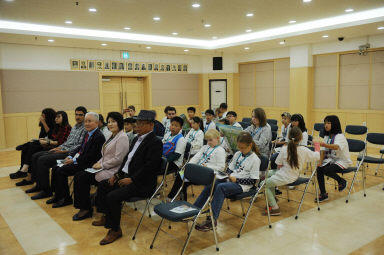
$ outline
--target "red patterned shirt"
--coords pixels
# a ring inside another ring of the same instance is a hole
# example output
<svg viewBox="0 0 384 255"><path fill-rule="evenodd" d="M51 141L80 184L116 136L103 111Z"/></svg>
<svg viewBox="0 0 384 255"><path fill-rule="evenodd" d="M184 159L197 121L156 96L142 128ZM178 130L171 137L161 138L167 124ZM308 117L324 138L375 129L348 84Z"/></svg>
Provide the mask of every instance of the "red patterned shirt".
<svg viewBox="0 0 384 255"><path fill-rule="evenodd" d="M67 139L71 131L72 127L69 125L65 126L60 126L55 133L52 134L52 140L57 141L58 141L58 146L59 146L64 143Z"/></svg>

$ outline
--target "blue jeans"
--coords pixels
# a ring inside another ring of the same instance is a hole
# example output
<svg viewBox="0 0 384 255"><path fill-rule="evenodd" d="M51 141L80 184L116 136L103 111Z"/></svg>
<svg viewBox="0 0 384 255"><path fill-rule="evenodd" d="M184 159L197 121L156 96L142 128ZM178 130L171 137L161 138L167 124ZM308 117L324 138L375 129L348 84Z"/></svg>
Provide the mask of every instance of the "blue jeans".
<svg viewBox="0 0 384 255"><path fill-rule="evenodd" d="M217 220L219 216L221 208L225 198L229 196L242 193L243 191L240 185L236 183L223 181L221 180L217 180L215 184L213 195L212 205L213 217ZM210 194L211 186L212 185L207 185L203 190L195 202L194 205L200 208L203 206Z"/></svg>

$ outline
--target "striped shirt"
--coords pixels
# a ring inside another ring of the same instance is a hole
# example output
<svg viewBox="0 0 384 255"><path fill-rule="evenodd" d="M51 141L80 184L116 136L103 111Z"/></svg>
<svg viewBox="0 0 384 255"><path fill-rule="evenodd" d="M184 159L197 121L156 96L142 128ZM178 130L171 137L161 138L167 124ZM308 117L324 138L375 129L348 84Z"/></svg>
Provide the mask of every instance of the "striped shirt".
<svg viewBox="0 0 384 255"><path fill-rule="evenodd" d="M79 146L81 146L83 140L85 135L87 132L86 131L83 123L79 124L77 124L73 127L72 128L67 140L60 146L60 149L63 150L69 151L70 154L74 152Z"/></svg>

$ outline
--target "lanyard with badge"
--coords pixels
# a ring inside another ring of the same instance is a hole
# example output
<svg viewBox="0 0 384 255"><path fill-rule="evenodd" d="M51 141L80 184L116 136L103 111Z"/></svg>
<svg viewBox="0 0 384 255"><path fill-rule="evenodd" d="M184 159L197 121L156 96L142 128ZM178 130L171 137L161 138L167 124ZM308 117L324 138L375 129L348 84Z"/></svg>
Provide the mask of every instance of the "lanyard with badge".
<svg viewBox="0 0 384 255"><path fill-rule="evenodd" d="M209 157L218 146L216 146L209 152L208 152L210 148L210 147L204 152L202 158L199 162L198 165L201 165L207 162L209 158Z"/></svg>
<svg viewBox="0 0 384 255"><path fill-rule="evenodd" d="M173 136L170 134L166 140L165 138L165 143L166 143L173 139L175 136Z"/></svg>
<svg viewBox="0 0 384 255"><path fill-rule="evenodd" d="M334 142L336 135L332 135L334 136L332 137L329 136L326 143L329 144L334 144ZM332 150L327 148L326 153L325 152L326 156L329 156L332 152Z"/></svg>
<svg viewBox="0 0 384 255"><path fill-rule="evenodd" d="M198 131L191 131L193 132L192 135L189 136L189 142L190 142L194 141L196 135Z"/></svg>
<svg viewBox="0 0 384 255"><path fill-rule="evenodd" d="M241 166L242 164L250 154L250 153L244 156L242 155L244 154L240 153L236 160L235 165L235 169L233 170L238 170ZM240 161L239 162L240 157L241 157L243 156L242 160Z"/></svg>
<svg viewBox="0 0 384 255"><path fill-rule="evenodd" d="M261 129L261 127L257 128L254 132L251 132L251 136L254 137Z"/></svg>
<svg viewBox="0 0 384 255"><path fill-rule="evenodd" d="M209 127L212 122L210 122L207 126L206 124L204 131L205 129L205 133L207 131Z"/></svg>

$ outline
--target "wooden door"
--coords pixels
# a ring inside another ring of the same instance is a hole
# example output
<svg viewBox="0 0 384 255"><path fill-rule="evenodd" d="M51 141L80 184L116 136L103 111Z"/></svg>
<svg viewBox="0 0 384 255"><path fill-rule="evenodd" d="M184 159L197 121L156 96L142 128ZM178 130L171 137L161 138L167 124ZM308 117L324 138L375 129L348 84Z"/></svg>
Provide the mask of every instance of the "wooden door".
<svg viewBox="0 0 384 255"><path fill-rule="evenodd" d="M120 77L107 77L109 78L104 77L103 80L102 84L103 102L103 114L105 118L109 112L114 111L122 113L123 108L122 91L122 78Z"/></svg>
<svg viewBox="0 0 384 255"><path fill-rule="evenodd" d="M122 77L122 95L123 107L126 108L130 105L134 105L136 110L136 116L144 107L144 94L143 90L144 84L144 79L142 78L134 77L130 78L126 77Z"/></svg>

